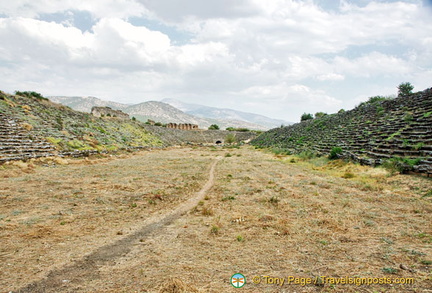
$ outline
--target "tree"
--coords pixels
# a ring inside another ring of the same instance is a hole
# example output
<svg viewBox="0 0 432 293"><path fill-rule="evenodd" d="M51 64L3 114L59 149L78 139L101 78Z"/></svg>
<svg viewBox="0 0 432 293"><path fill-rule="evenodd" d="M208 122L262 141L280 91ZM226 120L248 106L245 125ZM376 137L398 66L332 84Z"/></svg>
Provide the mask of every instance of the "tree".
<svg viewBox="0 0 432 293"><path fill-rule="evenodd" d="M218 125L214 124L210 125L208 129L211 130L219 130L220 129Z"/></svg>
<svg viewBox="0 0 432 293"><path fill-rule="evenodd" d="M313 115L309 113L304 113L301 117L301 121L311 120L313 119Z"/></svg>
<svg viewBox="0 0 432 293"><path fill-rule="evenodd" d="M398 87L398 96L405 96L411 94L412 94L412 89L413 91L414 87L411 83L407 82L403 83L401 83Z"/></svg>

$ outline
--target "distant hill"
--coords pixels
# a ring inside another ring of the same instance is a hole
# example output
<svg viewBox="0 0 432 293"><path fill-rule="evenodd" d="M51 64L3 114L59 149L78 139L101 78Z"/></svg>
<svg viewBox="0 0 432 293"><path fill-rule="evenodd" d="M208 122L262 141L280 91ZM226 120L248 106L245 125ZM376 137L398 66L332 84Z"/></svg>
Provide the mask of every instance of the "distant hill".
<svg viewBox="0 0 432 293"><path fill-rule="evenodd" d="M391 164L396 168L403 170L410 170L432 174L432 88L424 91L392 99L371 99L352 110L337 114L328 115L281 128L276 128L262 134L251 142L254 146L275 148L283 152L293 153L310 152L320 155L327 155L332 152L339 157L346 158L368 165Z"/></svg>
<svg viewBox="0 0 432 293"><path fill-rule="evenodd" d="M156 121L156 122L167 123L173 122L178 123L188 123L197 124L202 127L211 125L207 120L187 114L176 108L168 104L156 101L149 101L130 106L122 110L123 111L136 118L142 121L146 121L149 119Z"/></svg>
<svg viewBox="0 0 432 293"><path fill-rule="evenodd" d="M239 111L231 109L211 107L197 104L193 104L185 103L181 101L174 99L164 99L161 101L171 105L179 109L188 114L204 118L210 118L220 120L243 121L263 126L268 129L278 127L282 125L289 125L294 123L278 119L273 119L262 115L251 113Z"/></svg>
<svg viewBox="0 0 432 293"><path fill-rule="evenodd" d="M200 128L205 129L211 125L216 123L222 130L228 127L241 128L246 128L254 130L267 130L272 127L281 125L280 120L274 120L274 124L268 122L272 119L260 115L240 112L228 109L222 109L226 114L215 115L216 108L209 107L208 116L198 111L196 116L192 113L186 113L174 105L162 102L154 101L150 101L134 105L130 105L107 101L102 100L94 97L76 97L52 96L48 98L55 102L68 106L77 111L89 112L93 106L105 106L124 111L139 120L145 122L149 119L153 120L157 122L168 123L172 122L177 123L190 123L199 125ZM246 118L247 114L254 116L256 118ZM262 123L255 123L253 120L259 121L261 119ZM213 112L209 109L215 109ZM229 111L233 112L228 115ZM200 107L205 106L196 105Z"/></svg>
<svg viewBox="0 0 432 293"><path fill-rule="evenodd" d="M62 104L68 106L77 111L85 112L90 113L92 107L96 106L101 107L111 107L112 109L123 110L130 105L125 104L108 101L102 100L95 97L85 96L79 97L81 96L54 96L52 97L48 97L51 101Z"/></svg>

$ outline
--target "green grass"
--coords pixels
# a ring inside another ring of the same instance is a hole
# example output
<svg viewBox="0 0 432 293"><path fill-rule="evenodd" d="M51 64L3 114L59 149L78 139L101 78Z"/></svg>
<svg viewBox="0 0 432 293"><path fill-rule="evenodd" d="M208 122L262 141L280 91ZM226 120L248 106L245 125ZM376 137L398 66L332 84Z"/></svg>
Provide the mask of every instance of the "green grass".
<svg viewBox="0 0 432 293"><path fill-rule="evenodd" d="M163 142L145 130L143 124L137 121L108 118L104 119L94 117L90 114L75 111L68 107L52 103L49 100L34 92L17 92L17 95L5 95L4 99L0 101L0 112L4 113L31 126L29 134L33 137L39 137L44 138L56 147L58 151L85 150L105 150L109 151L121 149L151 146L163 146Z"/></svg>

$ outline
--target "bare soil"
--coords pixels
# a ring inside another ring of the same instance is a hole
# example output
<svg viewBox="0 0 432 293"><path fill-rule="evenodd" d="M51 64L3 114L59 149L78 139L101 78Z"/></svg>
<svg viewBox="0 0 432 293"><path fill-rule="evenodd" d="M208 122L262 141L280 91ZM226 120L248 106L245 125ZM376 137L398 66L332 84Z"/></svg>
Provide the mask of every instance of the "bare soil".
<svg viewBox="0 0 432 293"><path fill-rule="evenodd" d="M80 160L47 160L43 162L17 163L0 167L0 292L309 292L432 292L432 206L431 197L421 197L431 190L431 178L400 175L390 176L384 170L319 159L305 162L293 157L277 156L245 146L241 148L175 148L107 158ZM413 278L413 285L386 284L352 285L328 283L303 285L286 283L289 276L316 280L318 276L338 278ZM236 272L246 276L246 285L241 289L233 288L229 279ZM285 278L284 285L267 284L277 280L269 278Z"/></svg>

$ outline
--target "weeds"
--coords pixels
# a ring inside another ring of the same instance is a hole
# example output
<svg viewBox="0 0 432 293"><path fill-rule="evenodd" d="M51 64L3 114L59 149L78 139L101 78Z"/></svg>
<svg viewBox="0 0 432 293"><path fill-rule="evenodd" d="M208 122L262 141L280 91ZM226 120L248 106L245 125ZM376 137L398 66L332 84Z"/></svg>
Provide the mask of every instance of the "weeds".
<svg viewBox="0 0 432 293"><path fill-rule="evenodd" d="M219 234L220 230L220 227L217 225L213 225L210 230L210 233L215 235Z"/></svg>
<svg viewBox="0 0 432 293"><path fill-rule="evenodd" d="M221 201L235 200L235 197L233 196L226 196L222 198Z"/></svg>
<svg viewBox="0 0 432 293"><path fill-rule="evenodd" d="M202 215L205 216L212 216L214 213L212 209L207 207L203 207L202 211L201 212Z"/></svg>
<svg viewBox="0 0 432 293"><path fill-rule="evenodd" d="M267 201L270 203L274 205L277 205L279 202L280 201L278 197L273 196Z"/></svg>
<svg viewBox="0 0 432 293"><path fill-rule="evenodd" d="M382 267L382 272L389 274L396 274L398 271L399 270L394 268L388 267L384 267L383 269Z"/></svg>

